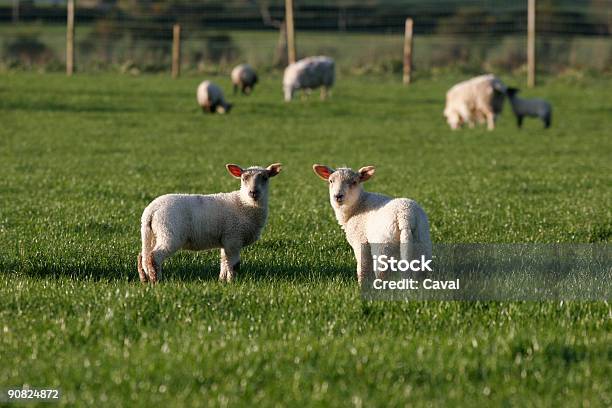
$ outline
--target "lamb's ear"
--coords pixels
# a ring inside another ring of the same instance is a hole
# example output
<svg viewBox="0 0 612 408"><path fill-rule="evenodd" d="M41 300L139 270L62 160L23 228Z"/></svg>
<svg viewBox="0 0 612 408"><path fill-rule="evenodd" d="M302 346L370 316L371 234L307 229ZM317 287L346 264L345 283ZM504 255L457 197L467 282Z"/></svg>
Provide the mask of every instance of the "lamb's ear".
<svg viewBox="0 0 612 408"><path fill-rule="evenodd" d="M367 166L360 168L359 171L360 182L364 182L371 178L374 175L375 171L375 167L373 166Z"/></svg>
<svg viewBox="0 0 612 408"><path fill-rule="evenodd" d="M273 177L280 173L282 169L282 167L281 163L276 163L272 164L267 167L268 175L269 177Z"/></svg>
<svg viewBox="0 0 612 408"><path fill-rule="evenodd" d="M324 180L328 180L331 175L335 170L333 168L323 165L317 164L313 164L313 169L316 174L322 179Z"/></svg>
<svg viewBox="0 0 612 408"><path fill-rule="evenodd" d="M244 170L239 166L235 164L226 164L226 167L230 174L234 177L240 179L242 174Z"/></svg>

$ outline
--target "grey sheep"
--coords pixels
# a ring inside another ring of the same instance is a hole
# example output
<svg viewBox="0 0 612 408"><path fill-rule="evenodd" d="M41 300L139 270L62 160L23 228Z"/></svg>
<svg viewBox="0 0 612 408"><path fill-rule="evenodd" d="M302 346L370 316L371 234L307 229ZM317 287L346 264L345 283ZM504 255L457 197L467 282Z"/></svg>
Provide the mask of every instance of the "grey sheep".
<svg viewBox="0 0 612 408"><path fill-rule="evenodd" d="M538 98L529 99L521 98L517 96L519 89L515 88L508 88L506 93L510 101L514 113L517 119L517 124L520 129L522 126L523 119L525 116L532 117L539 117L543 122L545 128L549 128L551 124L552 114L552 108L549 102Z"/></svg>

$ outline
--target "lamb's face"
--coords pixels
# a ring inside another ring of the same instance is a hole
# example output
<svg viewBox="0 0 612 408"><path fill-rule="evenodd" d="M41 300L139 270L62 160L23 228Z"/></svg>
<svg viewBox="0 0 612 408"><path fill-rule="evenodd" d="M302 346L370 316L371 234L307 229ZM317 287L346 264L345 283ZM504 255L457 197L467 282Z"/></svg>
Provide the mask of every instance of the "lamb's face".
<svg viewBox="0 0 612 408"><path fill-rule="evenodd" d="M292 100L295 90L293 86L289 85L284 85L283 88L284 94L284 98L285 102L289 102Z"/></svg>
<svg viewBox="0 0 612 408"><path fill-rule="evenodd" d="M447 122L451 129L455 130L461 127L461 126L463 122L461 116L457 111L451 109L447 109L444 111L444 115L446 118Z"/></svg>
<svg viewBox="0 0 612 408"><path fill-rule="evenodd" d="M281 165L278 163L270 165L266 168L260 167L251 167L244 169L236 165L230 164L226 165L229 172L235 177L241 180L240 196L243 202L248 203L254 206L263 206L267 205L268 196L269 178L278 174L281 170Z"/></svg>
<svg viewBox="0 0 612 408"><path fill-rule="evenodd" d="M269 182L269 175L267 170L262 168L249 168L244 171L241 176L241 195L245 201L256 205L267 202Z"/></svg>
<svg viewBox="0 0 612 408"><path fill-rule="evenodd" d="M220 114L222 114L229 113L231 110L233 106L233 104L229 103L224 103L217 106L216 107L216 112Z"/></svg>
<svg viewBox="0 0 612 408"><path fill-rule="evenodd" d="M317 175L328 182L329 188L330 204L335 208L352 207L358 201L363 189L361 183L367 180L373 175L375 170L373 166L362 167L358 172L348 168L342 168L335 170L329 167L320 165L314 165L313 168Z"/></svg>
<svg viewBox="0 0 612 408"><path fill-rule="evenodd" d="M340 207L344 206L351 207L358 199L362 190L359 174L349 169L339 169L330 175L328 180L329 184L329 192L331 205L335 207Z"/></svg>

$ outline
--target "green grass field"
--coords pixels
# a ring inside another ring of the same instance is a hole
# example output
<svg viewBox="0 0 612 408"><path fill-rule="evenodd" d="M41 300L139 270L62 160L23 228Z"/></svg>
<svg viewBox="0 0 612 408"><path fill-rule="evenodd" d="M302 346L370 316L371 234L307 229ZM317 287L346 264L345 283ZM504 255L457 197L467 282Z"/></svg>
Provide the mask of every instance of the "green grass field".
<svg viewBox="0 0 612 408"><path fill-rule="evenodd" d="M416 199L429 213L433 242L612 242L612 140L612 78L546 79L541 87L524 93L548 98L555 107L552 130L543 131L539 122L532 120L519 132L507 105L496 132L479 129L450 132L442 116L445 91L460 77L434 77L403 89L393 77L339 78L332 100L324 103L315 98L283 104L279 78L265 78L251 97L235 97L235 110L227 116L202 116L195 102L195 89L201 78L185 77L174 82L165 76L78 75L67 80L63 75L10 73L0 78L0 388L23 386L61 388L61 405L82 406L468 406L610 406L612 402L612 310L607 302L407 302L362 302L354 273L354 259L328 203L326 186L311 172L315 161L337 166L377 165L377 175L367 185L368 190ZM270 218L261 240L243 252L241 273L235 283L218 284L219 252L179 253L165 263L164 282L154 287L140 285L136 268L141 210L156 196L168 192L207 193L237 189L237 182L225 172L224 163L262 164L284 162L284 171L271 182ZM523 85L518 78L504 77L508 84ZM229 92L228 79L216 79Z"/></svg>

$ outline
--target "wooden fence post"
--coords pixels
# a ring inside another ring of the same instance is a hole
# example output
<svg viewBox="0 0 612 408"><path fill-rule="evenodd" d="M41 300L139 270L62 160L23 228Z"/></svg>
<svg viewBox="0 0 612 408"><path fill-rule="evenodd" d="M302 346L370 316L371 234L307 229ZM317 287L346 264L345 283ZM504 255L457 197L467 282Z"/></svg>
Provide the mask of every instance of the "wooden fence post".
<svg viewBox="0 0 612 408"><path fill-rule="evenodd" d="M13 0L12 9L12 21L13 23L17 23L19 20L19 11L20 7L19 0Z"/></svg>
<svg viewBox="0 0 612 408"><path fill-rule="evenodd" d="M173 35L172 58L172 77L177 78L180 74L181 45L180 38L181 28L180 24L174 24L173 29Z"/></svg>
<svg viewBox="0 0 612 408"><path fill-rule="evenodd" d="M294 30L293 5L293 0L285 0L285 9L286 25L287 41L288 63L290 64L295 62L296 60L295 35Z"/></svg>
<svg viewBox="0 0 612 408"><path fill-rule="evenodd" d="M413 18L407 18L405 24L405 38L404 45L403 68L403 84L407 85L411 83L412 66L412 56L413 34Z"/></svg>
<svg viewBox="0 0 612 408"><path fill-rule="evenodd" d="M279 34L275 52L274 61L274 65L280 67L286 67L287 52L286 47L287 44L286 25L284 21L279 25Z"/></svg>
<svg viewBox="0 0 612 408"><path fill-rule="evenodd" d="M73 74L74 70L74 21L75 5L74 0L67 0L67 21L66 44L66 73L69 77Z"/></svg>
<svg viewBox="0 0 612 408"><path fill-rule="evenodd" d="M536 0L528 0L528 24L527 47L528 78L527 83L529 88L535 87L536 81L536 39Z"/></svg>

